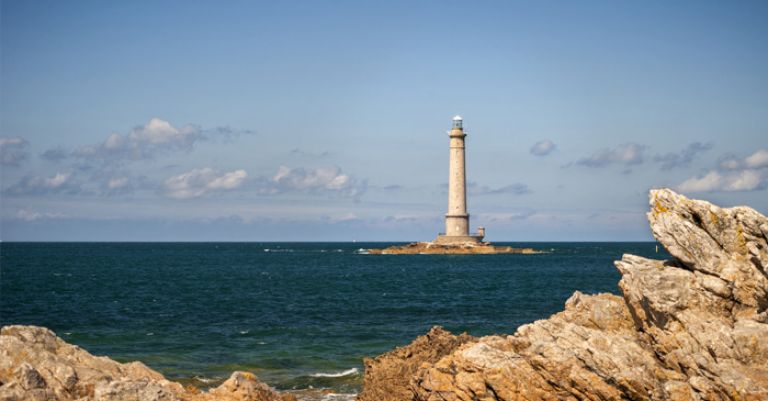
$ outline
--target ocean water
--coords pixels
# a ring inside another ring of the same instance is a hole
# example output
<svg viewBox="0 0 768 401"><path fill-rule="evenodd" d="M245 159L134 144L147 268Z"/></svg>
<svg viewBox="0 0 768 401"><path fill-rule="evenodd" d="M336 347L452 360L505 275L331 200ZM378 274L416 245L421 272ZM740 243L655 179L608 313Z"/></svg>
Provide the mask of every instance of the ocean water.
<svg viewBox="0 0 768 401"><path fill-rule="evenodd" d="M498 243L546 250L551 253L535 255L366 255L361 249L394 245L385 243L0 243L0 324L31 324L49 327L61 337L94 353L122 361L140 360L170 378L202 386L216 385L234 370L251 370L267 383L281 390L328 389L348 395L358 391L362 382L362 360L406 344L438 324L451 331L482 335L514 332L517 327L561 311L565 301L574 291L618 293L619 275L613 264L624 252L655 258L669 257L652 242L642 243Z"/></svg>

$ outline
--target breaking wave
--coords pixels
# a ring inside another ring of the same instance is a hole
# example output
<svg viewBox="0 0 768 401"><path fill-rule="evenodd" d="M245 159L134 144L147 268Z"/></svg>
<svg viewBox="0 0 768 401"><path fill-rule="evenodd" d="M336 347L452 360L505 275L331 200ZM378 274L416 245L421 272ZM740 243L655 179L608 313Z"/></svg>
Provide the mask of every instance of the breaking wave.
<svg viewBox="0 0 768 401"><path fill-rule="evenodd" d="M312 377L328 377L332 378L337 377L342 377L356 374L359 372L358 368L352 368L347 370L339 372L329 373L316 373L309 375Z"/></svg>

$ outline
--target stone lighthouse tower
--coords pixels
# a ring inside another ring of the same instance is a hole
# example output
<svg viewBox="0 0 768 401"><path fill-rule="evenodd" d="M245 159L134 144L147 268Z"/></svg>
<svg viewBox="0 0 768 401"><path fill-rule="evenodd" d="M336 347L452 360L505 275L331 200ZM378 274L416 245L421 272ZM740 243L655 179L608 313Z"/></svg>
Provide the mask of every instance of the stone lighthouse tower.
<svg viewBox="0 0 768 401"><path fill-rule="evenodd" d="M466 192L465 157L465 134L463 128L463 119L459 116L455 116L452 121L452 127L449 133L450 141L448 199L448 210L445 216L445 233L438 236L436 243L441 244L452 244L475 243L481 242L484 236L484 228L479 228L477 234L469 235L469 215L467 211Z"/></svg>

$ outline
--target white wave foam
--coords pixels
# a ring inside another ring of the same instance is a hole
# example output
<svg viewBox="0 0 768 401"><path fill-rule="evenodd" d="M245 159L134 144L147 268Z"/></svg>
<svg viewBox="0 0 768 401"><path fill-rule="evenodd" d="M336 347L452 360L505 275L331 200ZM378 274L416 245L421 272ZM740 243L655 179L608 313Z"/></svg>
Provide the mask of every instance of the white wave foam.
<svg viewBox="0 0 768 401"><path fill-rule="evenodd" d="M327 373L317 373L309 375L312 377L329 377L333 378L338 377L342 377L350 375L356 374L360 371L356 368L352 368L341 372Z"/></svg>
<svg viewBox="0 0 768 401"><path fill-rule="evenodd" d="M330 394L325 394L322 400L325 401L353 401L356 399L357 395L356 393L334 393Z"/></svg>
<svg viewBox="0 0 768 401"><path fill-rule="evenodd" d="M203 383L211 383L217 381L217 379L215 378L207 378L200 376L194 376L193 379Z"/></svg>

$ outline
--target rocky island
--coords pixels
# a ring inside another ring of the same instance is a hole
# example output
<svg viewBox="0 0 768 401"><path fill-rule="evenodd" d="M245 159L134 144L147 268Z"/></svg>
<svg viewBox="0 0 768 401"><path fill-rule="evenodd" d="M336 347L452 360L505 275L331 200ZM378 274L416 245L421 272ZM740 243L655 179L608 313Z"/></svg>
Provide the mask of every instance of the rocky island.
<svg viewBox="0 0 768 401"><path fill-rule="evenodd" d="M516 248L509 246L498 246L485 242L458 244L441 244L433 242L417 242L405 245L388 247L383 249L369 249L367 253L372 254L394 255L405 254L450 254L459 255L482 254L540 254L546 252L529 248Z"/></svg>
<svg viewBox="0 0 768 401"><path fill-rule="evenodd" d="M454 335L437 327L406 346L365 361L364 386L358 401L662 400L768 400L768 218L748 207L721 208L705 201L691 200L666 189L651 191L648 217L654 236L674 257L669 260L653 260L627 254L615 263L622 276L619 285L622 295L604 294L588 295L577 291L566 301L564 310L548 318L521 326L515 334L474 337L466 334ZM221 386L205 391L168 380L140 362L121 364L64 342L48 329L31 326L4 326L0 332L0 401L22 400L251 401L286 401L296 399L294 394L277 392L248 372L235 372Z"/></svg>

